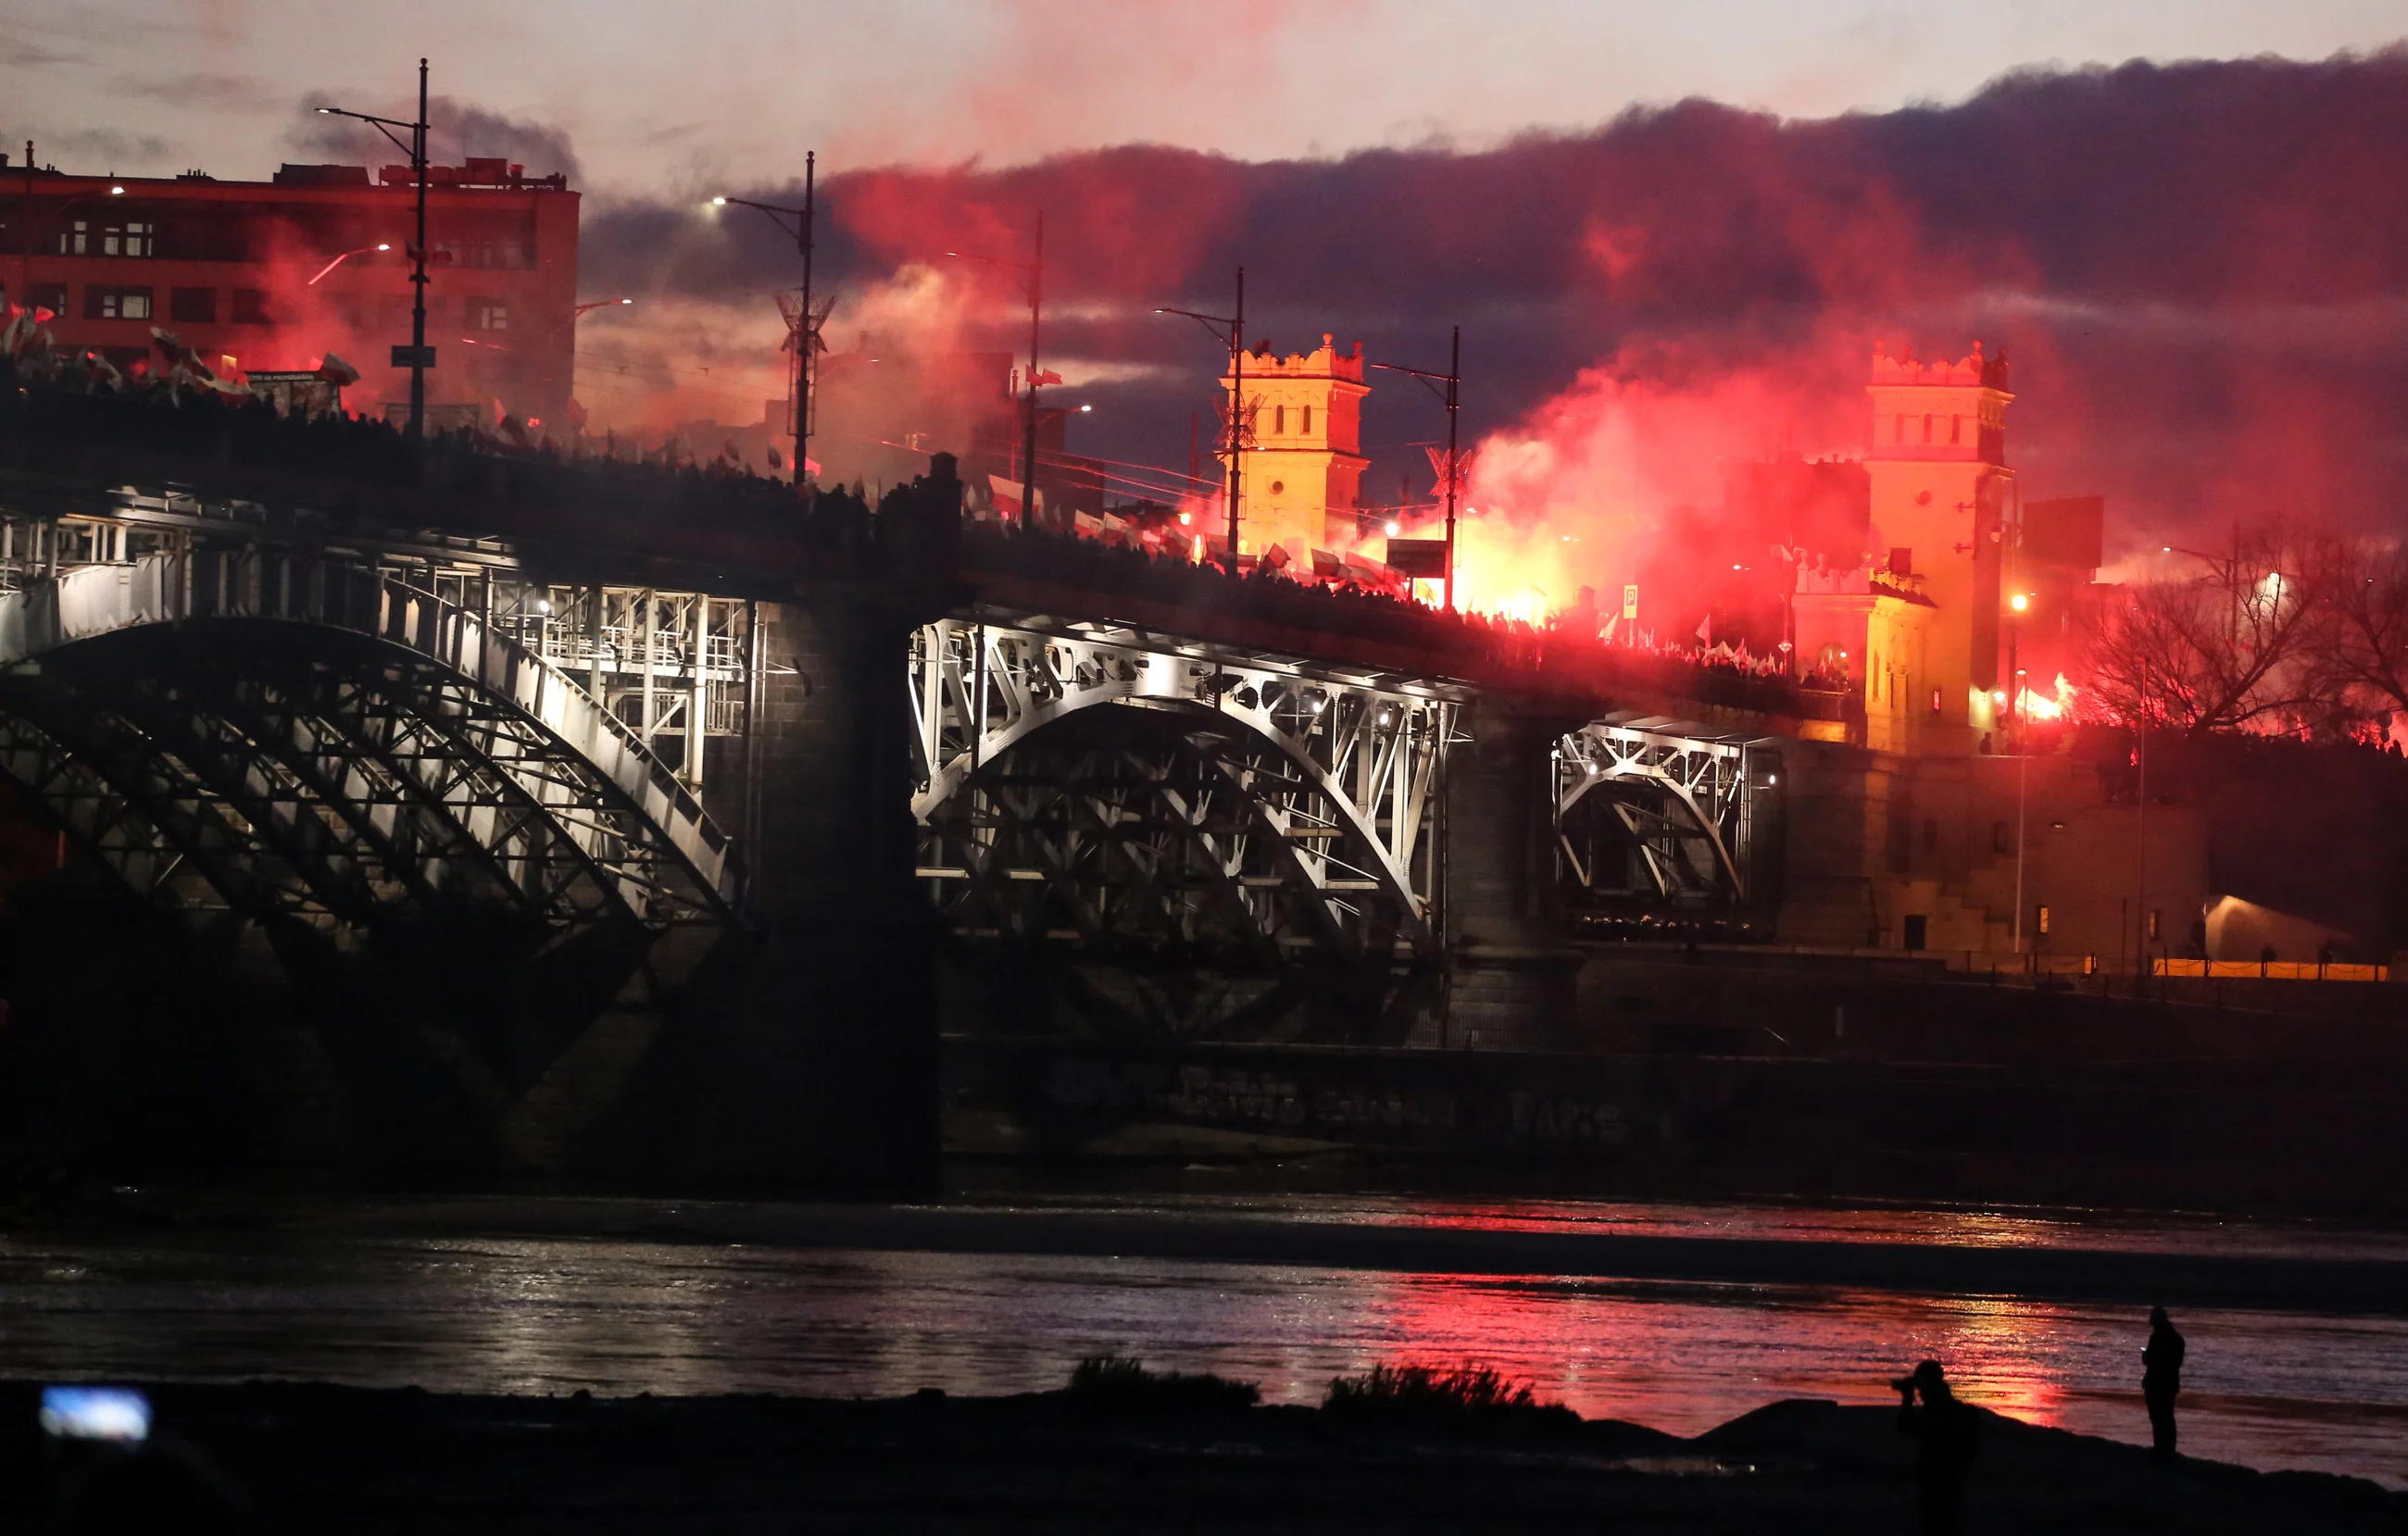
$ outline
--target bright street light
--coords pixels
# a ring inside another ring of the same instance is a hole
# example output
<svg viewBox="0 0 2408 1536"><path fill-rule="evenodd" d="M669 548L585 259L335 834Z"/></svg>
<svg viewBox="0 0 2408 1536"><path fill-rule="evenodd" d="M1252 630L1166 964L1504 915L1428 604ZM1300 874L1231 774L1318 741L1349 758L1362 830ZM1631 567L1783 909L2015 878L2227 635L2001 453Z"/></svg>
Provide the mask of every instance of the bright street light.
<svg viewBox="0 0 2408 1536"><path fill-rule="evenodd" d="M2029 604L2028 594L2018 592L2012 595L2010 604L2013 610L2018 613L2026 611Z"/></svg>

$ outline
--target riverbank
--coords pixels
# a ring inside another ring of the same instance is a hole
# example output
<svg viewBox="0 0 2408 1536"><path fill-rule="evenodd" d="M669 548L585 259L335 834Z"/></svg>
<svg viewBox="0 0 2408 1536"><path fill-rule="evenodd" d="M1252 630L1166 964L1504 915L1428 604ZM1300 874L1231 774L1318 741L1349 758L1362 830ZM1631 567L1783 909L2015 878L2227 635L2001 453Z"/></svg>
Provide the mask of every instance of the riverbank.
<svg viewBox="0 0 2408 1536"><path fill-rule="evenodd" d="M276 1384L153 1387L157 1433L195 1450L242 1491L263 1529L297 1530L665 1533L710 1530L1349 1531L1597 1526L1626 1531L1854 1532L1913 1529L1911 1453L1888 1409L1781 1401L1688 1440L1628 1423L1530 1414L1474 1422L1404 1422L1297 1407L1154 1412L1090 1406L1064 1392L981 1399L929 1393L882 1402L774 1398L501 1398ZM2139 1448L1989 1415L1967 1504L1968 1532L2042 1530L2390 1532L2408 1525L2408 1497L2357 1479L2309 1473L2262 1473L2203 1460L2159 1463ZM0 1526L32 1528L50 1476L33 1429L34 1385L0 1384L8 1474L0 1483Z"/></svg>

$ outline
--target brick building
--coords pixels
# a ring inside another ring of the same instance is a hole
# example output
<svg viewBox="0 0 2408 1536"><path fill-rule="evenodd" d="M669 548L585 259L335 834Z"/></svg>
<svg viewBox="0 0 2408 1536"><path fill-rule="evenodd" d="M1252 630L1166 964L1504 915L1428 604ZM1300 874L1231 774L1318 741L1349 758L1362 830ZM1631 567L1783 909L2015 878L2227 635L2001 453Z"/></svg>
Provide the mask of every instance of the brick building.
<svg viewBox="0 0 2408 1536"><path fill-rule="evenodd" d="M373 411L408 401L408 371L390 366L390 347L410 340L409 245L414 226L415 180L408 166L284 165L269 182L222 180L195 171L168 178L79 176L0 158L0 296L55 312L50 326L60 347L96 348L122 367L153 352L150 327L169 329L213 366L268 372L313 367L331 350L365 376L345 396L351 410ZM558 176L527 177L518 164L471 157L462 165L431 167L427 222L430 263L428 337L439 360L427 383L437 424L500 407L523 419L565 425L573 375L580 196Z"/></svg>

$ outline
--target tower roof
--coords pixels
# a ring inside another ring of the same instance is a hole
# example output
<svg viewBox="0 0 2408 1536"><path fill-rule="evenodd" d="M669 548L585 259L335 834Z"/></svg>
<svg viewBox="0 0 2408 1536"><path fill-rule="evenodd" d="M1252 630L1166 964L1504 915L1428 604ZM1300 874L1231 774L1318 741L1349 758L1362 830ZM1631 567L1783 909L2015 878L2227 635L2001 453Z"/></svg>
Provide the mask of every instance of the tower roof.
<svg viewBox="0 0 2408 1536"><path fill-rule="evenodd" d="M2008 363L2004 353L1985 357L1982 341L1976 339L1969 355L1954 363L1943 362L1919 363L1911 356L1892 357L1886 354L1886 342L1875 342L1869 382L1872 386L1914 387L1947 386L1985 388L2007 393L2009 390Z"/></svg>

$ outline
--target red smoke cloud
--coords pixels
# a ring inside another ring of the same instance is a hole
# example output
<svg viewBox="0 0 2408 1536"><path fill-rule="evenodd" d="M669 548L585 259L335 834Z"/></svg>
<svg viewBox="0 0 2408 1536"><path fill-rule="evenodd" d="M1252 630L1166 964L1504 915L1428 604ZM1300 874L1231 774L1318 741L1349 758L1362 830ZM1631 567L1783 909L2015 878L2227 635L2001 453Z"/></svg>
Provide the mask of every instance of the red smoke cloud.
<svg viewBox="0 0 2408 1536"><path fill-rule="evenodd" d="M1331 330L1381 360L1440 363L1449 324L1464 326L1468 434L1494 437L1485 474L1517 476L1507 500L1555 518L1584 482L1639 486L1635 513L1597 491L1593 515L1662 520L1691 497L1716 498L1713 456L1862 449L1864 363L1872 345L1955 357L1977 335L2014 363L2008 449L2032 496L2103 491L2114 537L2157 539L2270 511L2379 526L2408 501L2408 442L2396 404L2408 394L2408 53L2305 64L2266 60L2008 77L1962 105L1794 123L1698 102L1631 114L1585 136L1536 136L1484 153L1379 150L1335 161L1250 164L1182 150L1121 147L1008 170L897 168L830 175L823 277L845 293L830 331L845 335L848 306L901 262L955 249L1022 260L1034 209L1046 213L1049 353L1120 371L1080 396L1096 405L1075 447L1122 460L1184 465L1190 413L1210 415L1219 356L1192 325L1154 316L1158 304L1222 310L1235 266L1248 268L1250 332L1287 348ZM793 278L771 239L688 234L684 213L626 206L590 218L586 261L599 280L722 295ZM1444 432L1429 402L1389 384L1367 406L1368 492L1384 498L1409 472L1416 498L1428 485L1417 445ZM986 292L970 319L972 344L1014 350L1024 345L1009 297Z"/></svg>

